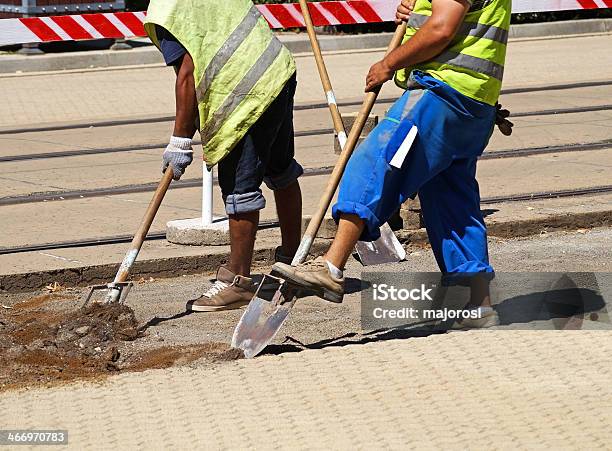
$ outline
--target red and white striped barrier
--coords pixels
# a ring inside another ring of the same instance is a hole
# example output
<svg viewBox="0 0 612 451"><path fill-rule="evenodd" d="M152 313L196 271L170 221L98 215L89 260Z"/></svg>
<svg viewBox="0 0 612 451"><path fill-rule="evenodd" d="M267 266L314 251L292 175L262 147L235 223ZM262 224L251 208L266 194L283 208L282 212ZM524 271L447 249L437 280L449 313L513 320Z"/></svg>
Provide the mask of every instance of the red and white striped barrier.
<svg viewBox="0 0 612 451"><path fill-rule="evenodd" d="M143 23L145 12L125 13L111 13L8 19L0 19L0 46L30 43L108 38L145 37ZM316 26L387 22L394 20L398 0L360 0L356 1L329 1L310 4L313 21ZM612 0L513 0L513 13L606 8L612 7ZM259 10L273 29L305 27L298 3L280 4L258 5Z"/></svg>
<svg viewBox="0 0 612 451"><path fill-rule="evenodd" d="M513 13L547 12L584 9L601 9L612 8L612 0L513 0Z"/></svg>

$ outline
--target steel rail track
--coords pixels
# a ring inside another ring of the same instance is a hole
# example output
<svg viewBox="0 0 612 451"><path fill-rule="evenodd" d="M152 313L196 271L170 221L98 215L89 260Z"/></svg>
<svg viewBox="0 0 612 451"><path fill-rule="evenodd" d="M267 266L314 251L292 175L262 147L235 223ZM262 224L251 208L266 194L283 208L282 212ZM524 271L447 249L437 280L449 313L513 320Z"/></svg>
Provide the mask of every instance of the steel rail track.
<svg viewBox="0 0 612 451"><path fill-rule="evenodd" d="M503 150L486 152L478 159L483 160L495 159L514 158L525 157L545 154L590 151L606 149L612 147L612 139L606 140L589 143L580 143L568 145L546 146Z"/></svg>
<svg viewBox="0 0 612 451"><path fill-rule="evenodd" d="M154 150L163 149L168 145L163 142L145 145L138 145L93 149L82 149L66 151L38 153L32 154L13 155L7 156L0 156L0 162L7 162L26 161L44 159L62 158L64 157L83 156L101 154L118 153L136 151ZM317 129L302 131L298 131L294 133L294 137L302 137L332 134L335 130L326 128L324 129ZM195 140L193 145L202 145L201 141Z"/></svg>
<svg viewBox="0 0 612 451"><path fill-rule="evenodd" d="M174 121L174 116L163 115L154 117L83 122L84 123L63 124L24 128L0 129L0 135L57 131L88 128L93 127L110 127L117 126L156 123ZM612 80L606 81L581 82L546 86L524 87L504 89L501 92L502 95L508 95L535 92L541 92L585 88L612 85ZM311 104L295 105L294 111L310 110L315 109L323 109L328 107L327 103L309 103ZM340 107L361 105L362 101L341 101L337 103ZM396 97L390 98L380 98L376 103L383 104L395 103Z"/></svg>
<svg viewBox="0 0 612 451"><path fill-rule="evenodd" d="M572 189L544 192L539 192L501 196L497 196L481 199L481 204L486 205L511 202L520 202L538 200L573 197L612 193L612 185L605 185L588 188Z"/></svg>
<svg viewBox="0 0 612 451"><path fill-rule="evenodd" d="M153 192L157 187L157 182L137 184L87 190L57 191L15 196L0 197L0 207L12 205L89 198L115 195ZM612 140L605 140L592 143L542 147L537 147L486 152L481 156L481 160L513 158L525 157L546 154L600 150L612 147ZM181 180L172 184L170 189L192 188L201 186L201 178ZM331 174L333 167L321 167L317 168L306 168L304 175L308 177ZM216 176L213 183L217 184Z"/></svg>
<svg viewBox="0 0 612 451"><path fill-rule="evenodd" d="M612 185L587 188L518 194L503 196L498 196L481 199L481 205L487 205L511 202L519 202L562 198L583 196L612 193ZM37 252L49 250L89 247L103 245L119 244L130 243L133 237L129 235L118 235L101 238L88 239L31 245L27 246L7 247L0 248L0 255L15 254L29 252ZM166 238L166 232L154 232L147 235L146 241L161 240ZM279 227L278 221L269 221L260 223L260 230Z"/></svg>
<svg viewBox="0 0 612 451"><path fill-rule="evenodd" d="M16 196L12 196L0 198L0 206L14 205L32 203L79 199L115 195L154 192L158 185L157 181L152 183L136 184L89 190L61 191L42 193L35 193L30 195ZM172 183L169 189L176 189L201 187L202 183L202 178L195 179L181 180ZM322 167L318 168L304 168L304 174L306 177L331 174L333 167ZM213 183L218 184L217 176L213 178Z"/></svg>
<svg viewBox="0 0 612 451"><path fill-rule="evenodd" d="M15 254L29 252L37 252L49 250L66 249L79 247L91 247L95 246L106 245L130 243L134 237L129 235L119 235L101 238L86 239L75 241L68 241L53 243L46 243L20 247L16 247L0 248L0 255ZM162 240L166 238L166 232L154 232L147 234L146 241ZM280 227L278 221L261 221L258 229L261 230Z"/></svg>
<svg viewBox="0 0 612 451"><path fill-rule="evenodd" d="M108 148L88 149L82 149L66 151L37 153L31 154L0 156L0 163L5 162L9 162L26 161L81 156L151 150L162 149L166 147L167 143L153 143L155 144L125 146ZM605 105L542 110L538 111L525 112L513 114L510 118L515 118L552 115L566 114L612 110L612 104ZM334 133L333 128L325 128L323 129L317 129L300 131L296 131L294 137L304 137L326 135L330 135ZM195 141L194 145L201 145L201 141Z"/></svg>

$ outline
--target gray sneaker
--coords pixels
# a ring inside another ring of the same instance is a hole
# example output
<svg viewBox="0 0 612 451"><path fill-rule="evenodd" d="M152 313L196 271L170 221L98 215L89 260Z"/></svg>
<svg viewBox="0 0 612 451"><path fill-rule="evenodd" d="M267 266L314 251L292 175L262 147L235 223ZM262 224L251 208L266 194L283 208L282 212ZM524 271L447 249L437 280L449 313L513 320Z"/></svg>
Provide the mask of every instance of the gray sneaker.
<svg viewBox="0 0 612 451"><path fill-rule="evenodd" d="M336 303L341 303L344 295L344 278L338 279L332 276L330 272L327 264L323 257L319 257L296 266L280 263L273 264L272 270L281 277L298 286L311 291L320 298Z"/></svg>
<svg viewBox="0 0 612 451"><path fill-rule="evenodd" d="M222 265L218 270L215 282L202 296L189 302L187 306L188 310L199 312L210 312L237 309L249 303L253 297L257 287L251 278L234 274Z"/></svg>

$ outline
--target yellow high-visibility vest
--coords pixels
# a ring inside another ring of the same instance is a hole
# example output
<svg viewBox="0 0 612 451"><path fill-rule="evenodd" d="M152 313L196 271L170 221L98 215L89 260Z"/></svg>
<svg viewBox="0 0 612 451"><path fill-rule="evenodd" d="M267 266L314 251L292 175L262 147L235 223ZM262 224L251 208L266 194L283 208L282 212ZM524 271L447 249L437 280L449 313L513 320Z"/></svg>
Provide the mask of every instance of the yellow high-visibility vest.
<svg viewBox="0 0 612 451"><path fill-rule="evenodd" d="M407 88L410 73L414 70L421 70L444 82L464 95L494 106L499 98L502 83L511 15L511 0L491 0L484 8L469 11L452 42L444 51L429 61L397 71L395 78L398 87ZM413 11L410 16L404 42L410 39L431 16L432 12L431 0L417 0Z"/></svg>
<svg viewBox="0 0 612 451"><path fill-rule="evenodd" d="M294 60L288 49L274 36L267 22L250 0L233 0L226 2L215 0L151 0L145 22L145 28L153 43L159 47L155 31L155 24L165 28L185 47L193 59L195 68L194 73L200 121L200 132L203 144L204 158L208 166L213 166L228 155L279 94L296 69Z"/></svg>

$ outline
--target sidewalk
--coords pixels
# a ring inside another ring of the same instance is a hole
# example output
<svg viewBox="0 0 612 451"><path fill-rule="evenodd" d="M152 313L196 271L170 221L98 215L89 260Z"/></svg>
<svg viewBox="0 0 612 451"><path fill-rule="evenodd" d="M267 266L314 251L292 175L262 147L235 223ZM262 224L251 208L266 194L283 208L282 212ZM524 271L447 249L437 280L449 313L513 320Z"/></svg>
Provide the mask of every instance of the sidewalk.
<svg viewBox="0 0 612 451"><path fill-rule="evenodd" d="M608 449L612 439L611 374L612 331L609 316L612 229L602 228L579 233L551 233L527 239L490 239L491 261L498 272L605 272L595 275L603 299L608 303L597 312L602 315L581 314L583 330L550 330L554 325L539 315L540 308L529 308L496 330L460 332L428 335L425 331L388 330L375 333L361 329L360 288L353 288L342 304L331 304L309 296L300 300L266 354L253 360L219 361L212 359L190 361L172 368L128 373L95 380L49 387L38 384L26 390L0 392L0 409L7 413L2 424L4 429L68 429L70 449L371 449L577 449ZM182 277L178 267L174 278L137 284L128 300L140 323L152 324L144 337L121 348L124 355L163 354L165 349L228 343L242 310L185 315L185 302L200 293L208 278L202 275ZM80 307L84 290L72 290L54 297L0 294L0 302L14 307L29 303L34 314ZM430 251L419 249L411 253L407 262L373 269L392 273L436 271L436 263ZM519 309L521 296L508 299L500 296L493 300L503 320L513 311L506 302ZM345 274L354 284L363 269L352 259Z"/></svg>
<svg viewBox="0 0 612 451"><path fill-rule="evenodd" d="M0 76L0 92L10 93L0 105L0 128L23 128L50 123L75 121L84 122L126 118L174 115L175 107L173 89L175 75L172 70L161 66L138 68L118 68L110 70L95 70L76 73L45 73L37 75ZM542 40L514 41L509 45L504 82L504 88L560 84L577 81L610 80L606 75L612 73L612 60L609 56L612 35L602 35ZM326 58L329 73L338 99L352 99L361 96L365 75L372 64L382 57L383 52L379 50L338 52ZM297 58L299 84L296 97L296 104L324 101L314 59L308 53ZM388 82L381 93L381 97L397 96L400 91ZM565 68L579 67L581 71L559 69L559 60L562 56ZM588 49L589 58L579 49Z"/></svg>
<svg viewBox="0 0 612 451"><path fill-rule="evenodd" d="M467 449L607 449L612 437L612 411L608 403L612 396L610 381L612 344L611 332L498 331L453 333L405 340L377 341L367 344L260 357L254 360L217 364L203 362L198 366L123 375L105 382L1 394L0 409L11 414L3 423L4 429L68 429L70 449L267 449Z"/></svg>

